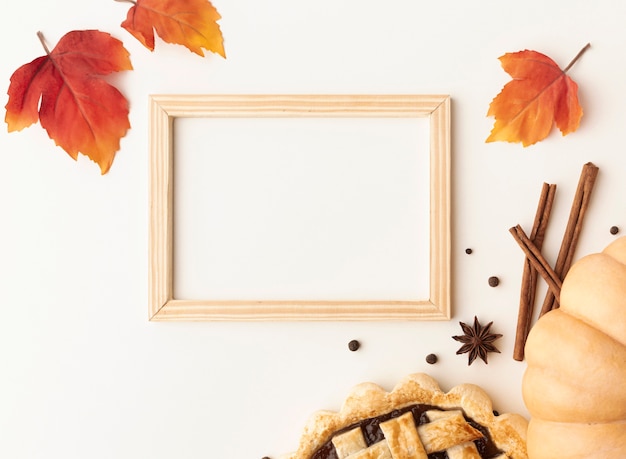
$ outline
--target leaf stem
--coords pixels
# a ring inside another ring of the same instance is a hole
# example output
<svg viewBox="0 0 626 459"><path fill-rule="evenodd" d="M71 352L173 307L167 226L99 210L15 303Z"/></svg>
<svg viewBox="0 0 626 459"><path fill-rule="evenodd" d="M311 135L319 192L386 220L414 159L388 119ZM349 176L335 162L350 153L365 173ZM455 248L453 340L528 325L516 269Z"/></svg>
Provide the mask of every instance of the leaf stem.
<svg viewBox="0 0 626 459"><path fill-rule="evenodd" d="M45 41L45 39L42 32L38 30L37 35L47 55L48 54L49 56L50 52L49 49L46 44Z"/></svg>
<svg viewBox="0 0 626 459"><path fill-rule="evenodd" d="M563 71L563 73L567 73L568 71L591 46L588 42L578 53L567 66ZM119 1L121 0L116 0Z"/></svg>
<svg viewBox="0 0 626 459"><path fill-rule="evenodd" d="M134 0L114 0L114 1L122 3L133 3L131 4L135 5L138 3Z"/></svg>

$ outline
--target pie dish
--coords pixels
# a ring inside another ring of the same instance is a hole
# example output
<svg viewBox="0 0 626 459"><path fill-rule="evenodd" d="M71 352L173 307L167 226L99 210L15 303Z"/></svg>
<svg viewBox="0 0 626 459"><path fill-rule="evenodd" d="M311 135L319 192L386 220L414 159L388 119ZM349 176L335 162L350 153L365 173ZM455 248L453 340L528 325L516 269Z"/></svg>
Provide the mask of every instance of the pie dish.
<svg viewBox="0 0 626 459"><path fill-rule="evenodd" d="M480 387L470 384L460 384L445 394L433 378L422 373L406 376L390 393L374 383L362 383L353 388L339 412L321 411L314 414L307 422L297 451L285 457L288 459L527 459L526 446L527 420L518 414L494 414L491 400Z"/></svg>

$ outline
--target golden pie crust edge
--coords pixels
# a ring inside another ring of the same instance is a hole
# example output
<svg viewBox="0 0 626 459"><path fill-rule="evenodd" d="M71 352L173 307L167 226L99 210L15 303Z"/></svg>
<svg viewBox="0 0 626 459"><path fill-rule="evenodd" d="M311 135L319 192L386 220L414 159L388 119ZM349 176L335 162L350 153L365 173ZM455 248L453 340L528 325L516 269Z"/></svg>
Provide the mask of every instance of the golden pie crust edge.
<svg viewBox="0 0 626 459"><path fill-rule="evenodd" d="M297 451L285 456L284 459L309 459L325 443L331 439L334 433L359 421L391 412L396 409L415 404L426 404L448 409L461 408L467 416L488 429L495 444L511 459L527 459L526 442L527 420L519 414L506 413L495 417L491 400L484 390L474 384L459 384L446 393L442 391L435 379L423 373L416 373L405 377L389 393L375 383L361 383L353 388L344 402L339 412L319 411L313 414L306 423Z"/></svg>

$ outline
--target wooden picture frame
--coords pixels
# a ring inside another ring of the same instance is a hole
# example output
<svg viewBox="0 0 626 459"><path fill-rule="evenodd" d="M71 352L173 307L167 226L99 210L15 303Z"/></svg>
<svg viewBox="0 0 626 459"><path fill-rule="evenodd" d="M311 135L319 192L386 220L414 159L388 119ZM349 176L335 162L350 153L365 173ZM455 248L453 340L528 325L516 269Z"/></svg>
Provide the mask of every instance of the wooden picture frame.
<svg viewBox="0 0 626 459"><path fill-rule="evenodd" d="M450 97L445 95L151 95L150 100L150 211L149 234L149 319L157 321L180 320L448 320L451 314L450 301ZM218 301L207 298L189 300L174 298L173 234L174 222L173 196L175 188L174 178L174 121L178 118L213 118L284 118L288 117L361 118L426 118L430 124L430 224L429 298L386 301L309 301L295 299L291 301L239 300Z"/></svg>

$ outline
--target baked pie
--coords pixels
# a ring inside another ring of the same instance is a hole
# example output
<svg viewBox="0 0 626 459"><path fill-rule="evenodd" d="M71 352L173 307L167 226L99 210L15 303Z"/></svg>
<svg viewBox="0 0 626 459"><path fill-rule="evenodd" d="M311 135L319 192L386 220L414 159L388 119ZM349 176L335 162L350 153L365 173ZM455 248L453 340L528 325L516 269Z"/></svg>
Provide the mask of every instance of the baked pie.
<svg viewBox="0 0 626 459"><path fill-rule="evenodd" d="M469 384L458 385L445 394L432 377L420 373L405 377L390 393L374 383L361 383L352 390L339 412L320 411L310 418L304 430L298 450L286 459L509 459L527 459L526 444L527 421L518 414L494 414L491 400L483 390L477 386Z"/></svg>

